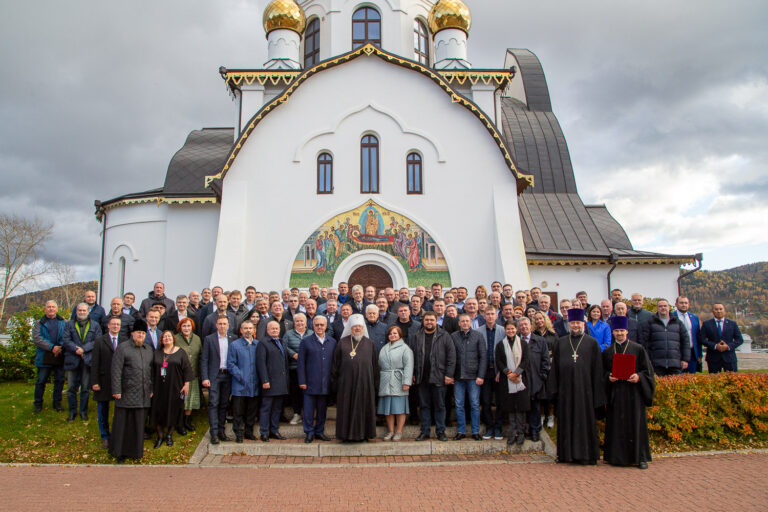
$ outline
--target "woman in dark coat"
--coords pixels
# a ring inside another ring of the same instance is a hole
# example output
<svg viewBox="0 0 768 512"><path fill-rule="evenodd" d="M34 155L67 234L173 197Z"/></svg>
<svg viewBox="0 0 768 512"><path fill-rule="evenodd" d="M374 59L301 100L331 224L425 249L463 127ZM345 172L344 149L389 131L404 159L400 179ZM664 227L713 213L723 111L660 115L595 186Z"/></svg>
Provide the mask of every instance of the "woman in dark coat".
<svg viewBox="0 0 768 512"><path fill-rule="evenodd" d="M137 320L134 324L129 341L119 344L112 359L111 373L112 391L115 402L115 409L109 447L110 453L116 457L118 463L122 463L125 458L140 459L143 453L144 429L152 395L152 371L153 349L144 343L148 325L142 320Z"/></svg>
<svg viewBox="0 0 768 512"><path fill-rule="evenodd" d="M509 416L511 431L507 444L511 445L516 442L519 446L523 444L525 428L527 421L527 413L530 409L530 393L531 383L530 356L528 344L522 342L517 334L516 321L508 320L505 325L506 338L497 345L495 351L495 363L497 375L499 380L498 395L498 403Z"/></svg>
<svg viewBox="0 0 768 512"><path fill-rule="evenodd" d="M159 448L165 440L168 446L173 446L172 430L178 424L184 409L185 398L189 391L190 381L195 378L193 370L186 352L175 345L173 331L167 330L162 333L160 350L155 350L152 368L153 390L153 397L149 423L157 428L157 439L154 447Z"/></svg>

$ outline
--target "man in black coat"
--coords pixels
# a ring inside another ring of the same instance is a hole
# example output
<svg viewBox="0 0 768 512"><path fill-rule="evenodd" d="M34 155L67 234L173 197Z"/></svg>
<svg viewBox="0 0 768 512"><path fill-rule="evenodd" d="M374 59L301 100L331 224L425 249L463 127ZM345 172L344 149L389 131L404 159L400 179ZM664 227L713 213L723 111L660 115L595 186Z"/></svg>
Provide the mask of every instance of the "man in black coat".
<svg viewBox="0 0 768 512"><path fill-rule="evenodd" d="M172 314L175 310L175 304L173 300L165 296L165 287L163 282L156 282L154 286L153 291L149 292L148 297L143 300L139 309L141 316L145 319L147 313L156 303L161 302L165 305L166 314Z"/></svg>
<svg viewBox="0 0 768 512"><path fill-rule="evenodd" d="M228 407L231 389L231 377L227 369L227 357L229 347L236 337L228 333L229 323L229 318L223 315L216 322L217 332L211 334L203 340L203 347L201 355L201 371L202 385L209 390L209 405L208 409L210 432L210 444L218 444L220 440L225 441L232 440L225 435L226 412Z"/></svg>
<svg viewBox="0 0 768 512"><path fill-rule="evenodd" d="M656 374L661 377L669 375L677 375L687 368L690 357L691 346L687 330L683 324L676 315L670 315L670 303L664 299L660 299L657 303L657 314L652 316L649 321L640 325L640 342L647 351Z"/></svg>
<svg viewBox="0 0 768 512"><path fill-rule="evenodd" d="M483 440L479 432L480 424L480 391L483 384L487 365L487 347L486 338L480 333L471 328L472 320L469 314L463 312L459 317L459 330L451 334L456 352L457 366L454 385L454 397L457 419L457 433L453 440L460 440L466 437L465 397L468 392L471 409L471 426L472 438L477 441Z"/></svg>
<svg viewBox="0 0 768 512"><path fill-rule="evenodd" d="M256 360L259 380L262 388L260 393L262 400L259 417L260 425L260 437L263 442L268 442L270 438L281 440L286 438L279 433L279 421L282 411L283 397L289 393L289 384L288 355L280 337L280 324L275 320L269 320L266 329L266 335L258 344L256 351Z"/></svg>
<svg viewBox="0 0 768 512"><path fill-rule="evenodd" d="M529 367L531 407L528 416L528 424L532 441L536 442L540 440L540 432L542 428L541 417L541 401L546 399L545 385L550 369L550 363L549 350L545 339L532 333L530 319L522 316L517 322L519 336L522 342L527 343L529 347Z"/></svg>
<svg viewBox="0 0 768 512"><path fill-rule="evenodd" d="M329 333L331 336L338 340L341 336L352 313L352 307L348 304L344 304L339 308L339 312L335 314L333 320L331 320L330 310L325 313L328 318L331 325ZM327 306L331 307L331 301L329 301Z"/></svg>
<svg viewBox="0 0 768 512"><path fill-rule="evenodd" d="M372 303L364 298L364 291L362 285L355 285L352 289L350 295L350 300L346 303L349 303L352 307L353 314L359 314L364 315L366 306Z"/></svg>
<svg viewBox="0 0 768 512"><path fill-rule="evenodd" d="M124 311L123 306L123 301L119 296L112 299L110 305L110 309L102 319L100 326L103 333L107 332L108 328L108 321L114 317L121 319L120 337L127 339L131 329L135 320L134 317Z"/></svg>
<svg viewBox="0 0 768 512"><path fill-rule="evenodd" d="M105 333L94 340L90 371L90 381L94 399L97 403L97 417L103 449L108 449L110 436L109 422L110 404L114 399L112 395L111 374L112 357L119 343L126 341L129 337L122 334L121 316L111 316L106 324ZM131 321L131 327L134 323L130 315Z"/></svg>
<svg viewBox="0 0 768 512"><path fill-rule="evenodd" d="M235 329L237 322L235 312L228 308L228 303L229 301L226 295L222 293L215 300L216 309L215 313L208 315L205 320L201 329L202 339L216 332L216 322L219 315L224 314L228 317L228 333L236 336Z"/></svg>
<svg viewBox="0 0 768 512"><path fill-rule="evenodd" d="M453 377L456 366L456 357L454 344L450 334L437 325L437 314L433 311L426 311L423 318L423 326L407 340L414 356L413 385L417 386L421 424L421 432L415 441L421 441L429 439L432 420L433 416L436 427L435 431L437 439L441 441L448 441L445 434L446 424L446 386L453 383Z"/></svg>

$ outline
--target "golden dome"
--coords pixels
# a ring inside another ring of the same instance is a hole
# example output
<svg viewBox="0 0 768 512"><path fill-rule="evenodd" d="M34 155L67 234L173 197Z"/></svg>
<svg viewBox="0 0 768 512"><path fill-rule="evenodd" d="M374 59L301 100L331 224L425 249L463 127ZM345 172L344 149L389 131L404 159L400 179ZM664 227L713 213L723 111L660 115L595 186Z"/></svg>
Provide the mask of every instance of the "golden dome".
<svg viewBox="0 0 768 512"><path fill-rule="evenodd" d="M278 29L287 29L292 30L301 35L305 29L306 23L306 17L302 8L297 4L295 0L272 0L265 9L263 15L263 23L265 31L268 35L271 31Z"/></svg>
<svg viewBox="0 0 768 512"><path fill-rule="evenodd" d="M429 19L429 26L432 33L435 34L444 29L459 29L468 34L471 24L471 14L469 9L465 3L461 0L439 0L433 7L430 12Z"/></svg>

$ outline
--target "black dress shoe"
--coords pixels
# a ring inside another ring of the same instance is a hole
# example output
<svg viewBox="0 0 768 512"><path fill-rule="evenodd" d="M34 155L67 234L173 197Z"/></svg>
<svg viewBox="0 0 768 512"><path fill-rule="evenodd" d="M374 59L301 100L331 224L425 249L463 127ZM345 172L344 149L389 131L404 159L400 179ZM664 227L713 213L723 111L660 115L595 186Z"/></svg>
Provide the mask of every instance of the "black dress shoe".
<svg viewBox="0 0 768 512"><path fill-rule="evenodd" d="M482 441L482 436L478 433L476 434L472 434L472 439L476 441Z"/></svg>
<svg viewBox="0 0 768 512"><path fill-rule="evenodd" d="M437 439L442 442L448 441L448 439L445 433L443 432L437 434Z"/></svg>
<svg viewBox="0 0 768 512"><path fill-rule="evenodd" d="M525 441L525 437L524 434L521 433L517 435L516 440L516 444L521 445L523 445Z"/></svg>
<svg viewBox="0 0 768 512"><path fill-rule="evenodd" d="M35 404L33 412L36 414L37 414L41 413L42 409L42 405Z"/></svg>
<svg viewBox="0 0 768 512"><path fill-rule="evenodd" d="M69 413L69 415L67 419L68 422L73 422L75 420L76 416L74 413Z"/></svg>
<svg viewBox="0 0 768 512"><path fill-rule="evenodd" d="M175 429L178 434L182 436L184 436L188 433L187 432L183 425L177 425Z"/></svg>
<svg viewBox="0 0 768 512"><path fill-rule="evenodd" d="M163 445L164 441L165 440L161 437L163 436L158 436L154 444L154 449L158 449L159 448Z"/></svg>
<svg viewBox="0 0 768 512"><path fill-rule="evenodd" d="M540 441L540 433L538 432L534 432L531 436L531 440L534 442L536 442Z"/></svg>
<svg viewBox="0 0 768 512"><path fill-rule="evenodd" d="M461 433L457 433L453 438L454 441L458 441L463 439L466 438L466 434Z"/></svg>
<svg viewBox="0 0 768 512"><path fill-rule="evenodd" d="M236 436L235 441L236 443L241 444L243 443L243 437L239 436Z"/></svg>
<svg viewBox="0 0 768 512"><path fill-rule="evenodd" d="M53 409L57 412L63 412L64 409L63 408L61 404L62 403L54 403L53 405Z"/></svg>
<svg viewBox="0 0 768 512"><path fill-rule="evenodd" d="M322 441L326 441L327 442L332 440L324 434L319 434L315 436L318 439Z"/></svg>
<svg viewBox="0 0 768 512"><path fill-rule="evenodd" d="M640 469L644 469L642 470L648 469L648 465L646 461L641 461L638 466L639 468Z"/></svg>
<svg viewBox="0 0 768 512"><path fill-rule="evenodd" d="M263 442L269 442L269 436L264 434L263 434L261 435L260 436L260 440Z"/></svg>
<svg viewBox="0 0 768 512"><path fill-rule="evenodd" d="M313 442L314 438L314 436L310 435L306 435L304 442L307 444L309 444Z"/></svg>
<svg viewBox="0 0 768 512"><path fill-rule="evenodd" d="M80 413L80 418L84 421L88 421L88 417L87 413Z"/></svg>
<svg viewBox="0 0 768 512"><path fill-rule="evenodd" d="M415 439L415 441L424 441L429 439L429 434L428 434L421 432Z"/></svg>
<svg viewBox="0 0 768 512"><path fill-rule="evenodd" d="M184 425L187 431L191 432L195 432L195 428L191 421L191 417L189 416L185 416L185 418Z"/></svg>
<svg viewBox="0 0 768 512"><path fill-rule="evenodd" d="M280 440L284 440L287 438L283 436L278 432L279 433L272 433L268 436L272 439Z"/></svg>
<svg viewBox="0 0 768 512"><path fill-rule="evenodd" d="M257 437L252 433L246 432L244 436L246 438L244 439L256 441L257 439Z"/></svg>
<svg viewBox="0 0 768 512"><path fill-rule="evenodd" d="M218 438L220 441L227 442L232 441L232 437L228 436L223 432L221 432L218 434Z"/></svg>
<svg viewBox="0 0 768 512"><path fill-rule="evenodd" d="M174 443L173 441L172 434L170 433L168 433L166 437L166 442L167 446L171 447Z"/></svg>
<svg viewBox="0 0 768 512"><path fill-rule="evenodd" d="M212 436L210 436L210 444L214 445L218 445L220 442L218 436L214 435Z"/></svg>

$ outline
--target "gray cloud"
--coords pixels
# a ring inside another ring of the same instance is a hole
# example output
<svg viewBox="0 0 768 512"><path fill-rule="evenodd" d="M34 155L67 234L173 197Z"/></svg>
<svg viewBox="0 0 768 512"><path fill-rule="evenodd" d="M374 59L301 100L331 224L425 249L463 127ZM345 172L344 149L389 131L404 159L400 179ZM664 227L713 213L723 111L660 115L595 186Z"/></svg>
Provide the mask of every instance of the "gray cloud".
<svg viewBox="0 0 768 512"><path fill-rule="evenodd" d="M169 160L191 130L206 126L230 126L234 109L217 71L218 66L260 68L267 52L260 20L265 2L241 0L174 0L114 3L76 0L68 1L6 2L0 22L0 119L0 177L5 185L0 190L0 210L33 213L55 219L55 233L43 256L81 266L83 277L96 278L99 253L99 225L93 217L93 200L162 186ZM475 19L470 38L470 58L476 67L501 67L506 47L527 47L536 53L544 65L554 106L568 141L580 189L586 201L608 202L632 235L647 241L648 221L625 214L633 209L610 203L621 186L600 189L593 184L611 181L617 173L644 186L665 186L664 177L676 169L710 168L708 161L740 162L738 177L722 182L722 192L753 201L766 186L768 151L763 139L768 130L768 34L764 27L768 6L760 0L612 3L589 0L576 3L467 1ZM704 244L699 227L690 227L684 237L693 252ZM658 182L648 182L648 168L670 169L653 175ZM668 230L680 237L677 227Z"/></svg>

